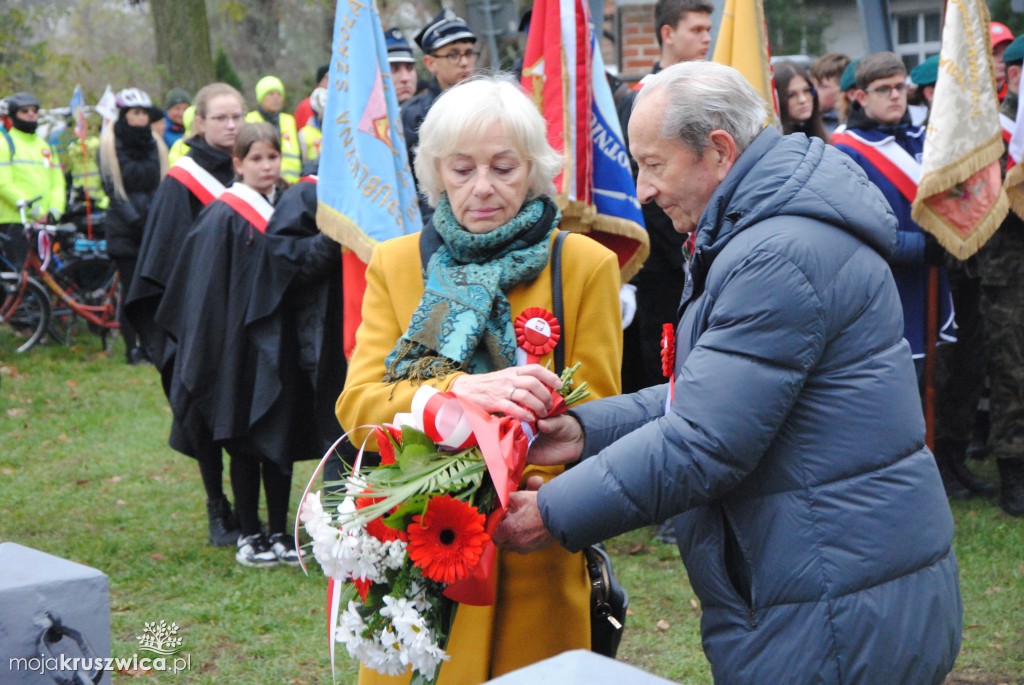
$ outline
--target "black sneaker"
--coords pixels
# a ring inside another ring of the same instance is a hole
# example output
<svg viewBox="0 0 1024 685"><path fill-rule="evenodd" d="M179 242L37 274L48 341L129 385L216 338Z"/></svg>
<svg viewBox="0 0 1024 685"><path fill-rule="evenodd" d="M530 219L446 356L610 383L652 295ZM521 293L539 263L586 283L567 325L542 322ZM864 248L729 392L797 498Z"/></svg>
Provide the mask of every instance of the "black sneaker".
<svg viewBox="0 0 1024 685"><path fill-rule="evenodd" d="M217 498L207 500L209 536L209 541L215 546L222 547L235 544L240 535L239 526L233 514L230 503L224 495Z"/></svg>
<svg viewBox="0 0 1024 685"><path fill-rule="evenodd" d="M302 553L295 548L294 537L285 533L277 533L269 536L269 541L271 549L280 563L292 566L299 566Z"/></svg>
<svg viewBox="0 0 1024 685"><path fill-rule="evenodd" d="M259 568L275 566L280 563L277 556L271 548L268 538L262 533L257 533L252 535L238 538L237 545L236 561L242 565L254 568Z"/></svg>

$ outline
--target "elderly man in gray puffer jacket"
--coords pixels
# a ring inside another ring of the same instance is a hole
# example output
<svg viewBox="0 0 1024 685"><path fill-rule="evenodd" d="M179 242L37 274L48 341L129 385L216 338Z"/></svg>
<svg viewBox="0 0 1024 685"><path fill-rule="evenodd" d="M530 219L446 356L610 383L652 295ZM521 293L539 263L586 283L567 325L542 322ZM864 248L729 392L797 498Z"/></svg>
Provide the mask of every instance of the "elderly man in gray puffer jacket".
<svg viewBox="0 0 1024 685"><path fill-rule="evenodd" d="M582 405L565 416L540 422L541 435L530 451L531 462L580 463L536 491L515 492L511 510L495 536L505 547L525 552L555 541L574 551L623 532L674 517L679 550L702 606L703 646L717 684L913 685L942 682L959 652L962 616L951 514L934 461L925 444L925 429L910 350L904 338L899 295L885 258L896 246L896 221L884 199L856 164L821 142L763 127L764 103L732 67L693 61L668 68L644 84L630 122L631 151L639 164L638 197L662 206L679 232L697 231L675 336L674 393L666 385Z"/></svg>

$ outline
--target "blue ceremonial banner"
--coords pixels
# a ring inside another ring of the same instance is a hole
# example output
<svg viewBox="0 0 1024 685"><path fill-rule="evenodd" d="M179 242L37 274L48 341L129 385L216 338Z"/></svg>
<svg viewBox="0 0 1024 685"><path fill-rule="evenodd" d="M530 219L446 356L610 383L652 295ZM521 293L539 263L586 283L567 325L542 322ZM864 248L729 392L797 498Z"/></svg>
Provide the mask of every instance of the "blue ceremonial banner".
<svg viewBox="0 0 1024 685"><path fill-rule="evenodd" d="M356 0L340 0L337 4L327 98L322 125L322 145L318 175L318 225L322 231L356 254L364 264L368 262L373 246L382 241L421 230L421 219L400 120L398 102L391 84L386 45L376 3Z"/></svg>
<svg viewBox="0 0 1024 685"><path fill-rule="evenodd" d="M636 195L636 187L632 176L629 159L610 87L608 83L600 49L596 42L598 33L592 29L591 33L593 98L592 102L593 176L592 198L599 214L622 219L636 223L641 227L645 227L640 203Z"/></svg>

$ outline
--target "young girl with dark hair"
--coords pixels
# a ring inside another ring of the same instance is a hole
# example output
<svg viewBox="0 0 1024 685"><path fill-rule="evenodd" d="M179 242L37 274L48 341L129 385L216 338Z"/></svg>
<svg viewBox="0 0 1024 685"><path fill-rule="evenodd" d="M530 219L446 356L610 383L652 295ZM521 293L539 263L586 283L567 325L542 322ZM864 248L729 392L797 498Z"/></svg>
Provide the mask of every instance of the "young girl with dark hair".
<svg viewBox="0 0 1024 685"><path fill-rule="evenodd" d="M829 137L825 129L821 116L819 103L808 72L805 68L794 62L786 60L774 65L774 77L780 112L783 134L801 132L810 137L817 137L828 143Z"/></svg>

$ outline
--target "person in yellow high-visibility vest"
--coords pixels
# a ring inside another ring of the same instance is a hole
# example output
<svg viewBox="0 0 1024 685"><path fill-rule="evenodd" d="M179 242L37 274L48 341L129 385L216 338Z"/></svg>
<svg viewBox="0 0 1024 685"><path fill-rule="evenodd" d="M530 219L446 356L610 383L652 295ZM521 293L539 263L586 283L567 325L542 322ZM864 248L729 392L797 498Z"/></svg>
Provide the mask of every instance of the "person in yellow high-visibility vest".
<svg viewBox="0 0 1024 685"><path fill-rule="evenodd" d="M177 160L188 152L190 148L189 141L196 133L194 129L195 111L195 107L191 105L185 110L182 120L185 130L183 136L173 143L169 148L168 157L169 164L173 165Z"/></svg>
<svg viewBox="0 0 1024 685"><path fill-rule="evenodd" d="M296 122L292 115L282 111L285 100L285 89L281 80L275 76L269 75L259 80L255 89L258 104L257 109L249 112L245 117L245 122L257 122L264 121L273 125L278 131L281 137L282 157L281 175L284 180L290 184L298 180L301 167L301 156Z"/></svg>
<svg viewBox="0 0 1024 685"><path fill-rule="evenodd" d="M308 120L307 124L300 129L298 135L303 167L310 162L318 159L320 155L322 137L321 124L327 93L326 88L316 87L310 97L310 104L314 115Z"/></svg>
<svg viewBox="0 0 1024 685"><path fill-rule="evenodd" d="M10 117L12 129L4 132L0 144L0 229L10 240L3 250L18 267L27 255L28 247L24 235L18 201L42 197L29 211L31 218L52 223L64 213L66 205L66 188L64 176L57 153L49 143L37 134L40 104L34 95L21 91L5 98L2 114Z"/></svg>

